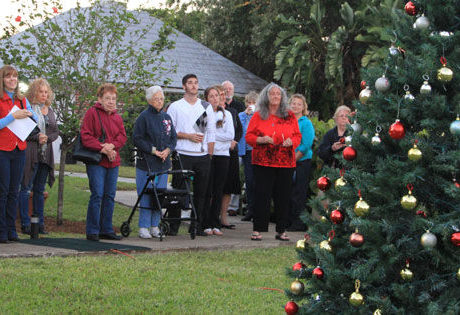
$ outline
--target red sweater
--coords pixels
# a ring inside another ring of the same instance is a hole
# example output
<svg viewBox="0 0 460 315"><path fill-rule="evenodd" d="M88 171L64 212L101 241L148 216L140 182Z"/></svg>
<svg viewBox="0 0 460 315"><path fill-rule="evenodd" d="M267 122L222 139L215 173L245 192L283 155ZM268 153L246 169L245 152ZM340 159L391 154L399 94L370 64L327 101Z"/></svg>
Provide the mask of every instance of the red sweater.
<svg viewBox="0 0 460 315"><path fill-rule="evenodd" d="M27 146L26 142L21 141L9 128L5 127L0 130L0 151L13 151L17 145L20 150L24 150ZM15 97L14 102L11 99L6 92L3 91L3 97L0 97L0 118L3 118L8 115L11 110L15 104L18 108L22 108L21 103L19 99ZM25 98L24 103L25 105Z"/></svg>
<svg viewBox="0 0 460 315"><path fill-rule="evenodd" d="M289 116L285 119L270 114L267 120L263 120L257 111L250 120L245 139L248 144L253 147L252 156L252 163L256 165L271 167L291 168L296 167L295 148L301 143L301 135L296 117L292 112L289 112ZM256 144L257 137L269 136L274 139L274 144ZM292 140L292 146L286 147L282 146L283 141L289 138Z"/></svg>
<svg viewBox="0 0 460 315"><path fill-rule="evenodd" d="M119 166L121 161L119 150L125 145L127 138L122 119L120 115L116 113L116 111L109 114L105 111L100 103L97 103L87 111L84 117L81 127L81 139L84 146L88 148L99 152L102 149L101 144L98 139L102 136L102 131L100 122L96 111L98 111L105 131L106 136L105 143L112 143L115 147L117 155L114 161L110 162L105 154L102 154L102 159L99 165L108 168L113 168Z"/></svg>

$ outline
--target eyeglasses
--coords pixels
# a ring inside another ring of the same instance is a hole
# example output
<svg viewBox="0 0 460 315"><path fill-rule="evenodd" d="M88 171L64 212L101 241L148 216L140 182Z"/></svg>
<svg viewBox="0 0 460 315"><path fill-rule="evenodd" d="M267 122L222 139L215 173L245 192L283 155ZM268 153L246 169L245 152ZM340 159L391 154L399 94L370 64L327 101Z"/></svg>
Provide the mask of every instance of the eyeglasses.
<svg viewBox="0 0 460 315"><path fill-rule="evenodd" d="M117 98L115 97L103 97L103 100L106 101L112 101L116 102Z"/></svg>

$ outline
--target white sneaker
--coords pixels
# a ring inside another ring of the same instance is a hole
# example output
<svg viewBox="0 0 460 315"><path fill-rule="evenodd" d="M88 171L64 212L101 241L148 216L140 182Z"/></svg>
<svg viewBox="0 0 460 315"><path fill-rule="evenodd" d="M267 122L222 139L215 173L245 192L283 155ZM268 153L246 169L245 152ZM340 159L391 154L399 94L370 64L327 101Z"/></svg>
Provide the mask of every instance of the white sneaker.
<svg viewBox="0 0 460 315"><path fill-rule="evenodd" d="M158 227L153 227L153 225L150 229L150 234L152 237L159 238L160 236L160 231Z"/></svg>
<svg viewBox="0 0 460 315"><path fill-rule="evenodd" d="M213 234L216 235L220 236L224 234L223 233L220 229L216 228L213 228L212 231Z"/></svg>
<svg viewBox="0 0 460 315"><path fill-rule="evenodd" d="M213 232L211 228L208 228L203 231L203 232L208 235L213 235Z"/></svg>
<svg viewBox="0 0 460 315"><path fill-rule="evenodd" d="M139 228L139 237L144 239L148 239L152 238L152 236L149 232L147 228Z"/></svg>

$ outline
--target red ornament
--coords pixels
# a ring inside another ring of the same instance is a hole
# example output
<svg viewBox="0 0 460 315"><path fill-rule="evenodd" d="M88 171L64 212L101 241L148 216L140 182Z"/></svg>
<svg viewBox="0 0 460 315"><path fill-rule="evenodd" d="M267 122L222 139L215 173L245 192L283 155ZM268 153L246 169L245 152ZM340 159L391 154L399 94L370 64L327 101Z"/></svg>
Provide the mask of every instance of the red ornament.
<svg viewBox="0 0 460 315"><path fill-rule="evenodd" d="M419 209L416 213L416 214L425 218L427 217L427 215L424 211L420 210Z"/></svg>
<svg viewBox="0 0 460 315"><path fill-rule="evenodd" d="M301 269L306 267L306 265L301 262L298 262L294 264L292 268L293 271L296 271L301 270Z"/></svg>
<svg viewBox="0 0 460 315"><path fill-rule="evenodd" d="M402 123L401 123L398 118L390 127L389 132L390 137L396 140L402 139L405 135L405 129Z"/></svg>
<svg viewBox="0 0 460 315"><path fill-rule="evenodd" d="M52 9L55 14L59 13L58 12L58 9L55 7L52 8Z"/></svg>
<svg viewBox="0 0 460 315"><path fill-rule="evenodd" d="M366 81L362 80L360 84L361 89L365 89L367 85Z"/></svg>
<svg viewBox="0 0 460 315"><path fill-rule="evenodd" d="M345 143L345 137L341 137L339 140L339 141L341 144Z"/></svg>
<svg viewBox="0 0 460 315"><path fill-rule="evenodd" d="M285 306L285 310L286 314L290 315L294 315L297 314L299 308L297 304L293 301L288 301Z"/></svg>
<svg viewBox="0 0 460 315"><path fill-rule="evenodd" d="M339 224L343 222L344 218L344 216L340 210L336 209L331 212L330 217L331 221L335 224Z"/></svg>
<svg viewBox="0 0 460 315"><path fill-rule="evenodd" d="M358 247L362 246L364 242L364 238L363 235L362 235L357 232L356 232L352 234L351 235L349 239L350 244L354 247Z"/></svg>
<svg viewBox="0 0 460 315"><path fill-rule="evenodd" d="M357 154L356 150L351 146L347 146L343 151L343 155L344 159L349 160L347 161L352 161L356 158Z"/></svg>
<svg viewBox="0 0 460 315"><path fill-rule="evenodd" d="M457 247L459 247L460 245L460 232L456 232L451 235L451 239L450 239L453 245Z"/></svg>
<svg viewBox="0 0 460 315"><path fill-rule="evenodd" d="M16 22L21 22L21 16L17 16L15 19Z"/></svg>
<svg viewBox="0 0 460 315"><path fill-rule="evenodd" d="M457 182L455 178L454 177L453 181L456 188L460 188L460 183Z"/></svg>
<svg viewBox="0 0 460 315"><path fill-rule="evenodd" d="M324 276L324 272L320 267L317 267L313 270L312 274L318 278L316 279L322 279Z"/></svg>
<svg viewBox="0 0 460 315"><path fill-rule="evenodd" d="M325 191L329 189L331 185L331 182L329 178L325 176L321 176L317 181L317 186L321 191Z"/></svg>
<svg viewBox="0 0 460 315"><path fill-rule="evenodd" d="M406 3L405 8L406 13L412 16L415 16L417 13L417 9L415 5L412 1L410 1Z"/></svg>

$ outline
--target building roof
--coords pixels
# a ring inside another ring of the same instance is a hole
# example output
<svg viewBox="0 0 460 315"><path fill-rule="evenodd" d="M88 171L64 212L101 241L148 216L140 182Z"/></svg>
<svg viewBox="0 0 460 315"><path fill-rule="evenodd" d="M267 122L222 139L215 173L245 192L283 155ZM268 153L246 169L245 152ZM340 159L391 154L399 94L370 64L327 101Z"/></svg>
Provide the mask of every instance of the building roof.
<svg viewBox="0 0 460 315"><path fill-rule="evenodd" d="M176 30L168 38L176 43L173 49L163 51L161 55L164 59L163 66L172 68L177 67L175 72L170 72L164 75L159 82L153 82L150 84L158 84L167 78L171 79L170 83L164 87L166 91L177 92L182 92L182 78L185 74L192 73L196 74L198 78L201 91L209 86L219 84L226 80L231 81L234 85L236 95L243 95L252 90L259 91L268 83L254 74L215 52L184 34ZM153 41L157 40L159 31L163 25L162 21L143 11L134 11L141 23L129 27L129 31L133 31L150 23L154 24L154 27L150 30L145 38L135 43L135 47L141 47L148 48ZM72 15L72 9L54 17L53 21L57 23L61 20L68 20ZM13 40L20 37L27 32L27 30L13 36ZM110 3L106 3L103 8L110 14ZM34 37L30 36L28 40L31 44L36 45ZM129 44L129 38L125 36L124 43ZM63 30L72 36L71 30ZM32 55L31 62L34 62ZM0 60L0 65L4 64ZM34 27L40 27L40 24Z"/></svg>

